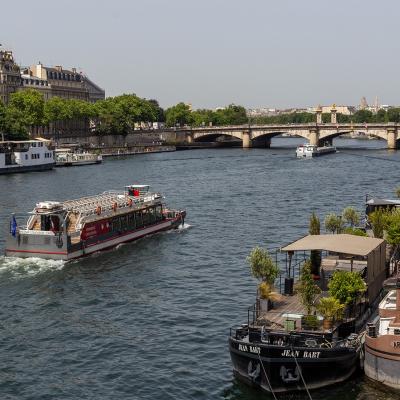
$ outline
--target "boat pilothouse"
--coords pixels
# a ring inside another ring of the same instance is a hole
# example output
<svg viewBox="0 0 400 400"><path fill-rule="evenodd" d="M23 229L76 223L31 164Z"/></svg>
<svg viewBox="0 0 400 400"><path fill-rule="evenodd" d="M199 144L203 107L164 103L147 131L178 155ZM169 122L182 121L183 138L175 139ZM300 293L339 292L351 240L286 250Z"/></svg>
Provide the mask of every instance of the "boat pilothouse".
<svg viewBox="0 0 400 400"><path fill-rule="evenodd" d="M19 172L42 171L52 169L55 163L53 150L51 145L51 141L43 139L36 139L38 140L16 141L6 141L0 142L0 174L5 174Z"/></svg>
<svg viewBox="0 0 400 400"><path fill-rule="evenodd" d="M114 247L121 243L132 241L144 236L161 231L177 228L183 223L187 212L180 210L168 210L163 202L163 197L158 193L150 192L148 185L129 185L122 191L108 191L101 194L63 202L47 201L37 203L25 226L18 227L14 215L10 224L10 232L7 238L5 255L17 257L39 257L49 259L55 259L68 260L85 256L104 249Z"/></svg>

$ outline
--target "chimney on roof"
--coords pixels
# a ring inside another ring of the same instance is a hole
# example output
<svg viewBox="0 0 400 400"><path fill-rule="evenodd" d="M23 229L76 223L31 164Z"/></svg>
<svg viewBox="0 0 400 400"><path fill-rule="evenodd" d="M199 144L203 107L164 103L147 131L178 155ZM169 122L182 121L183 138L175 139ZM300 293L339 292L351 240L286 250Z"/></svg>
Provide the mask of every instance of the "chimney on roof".
<svg viewBox="0 0 400 400"><path fill-rule="evenodd" d="M72 71L75 75L76 71L76 68L72 68Z"/></svg>

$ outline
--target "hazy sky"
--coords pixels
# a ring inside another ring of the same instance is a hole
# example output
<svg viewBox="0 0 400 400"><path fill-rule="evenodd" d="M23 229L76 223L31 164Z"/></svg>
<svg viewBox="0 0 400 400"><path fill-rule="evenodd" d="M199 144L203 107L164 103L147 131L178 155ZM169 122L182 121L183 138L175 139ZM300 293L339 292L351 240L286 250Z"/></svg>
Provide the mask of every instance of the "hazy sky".
<svg viewBox="0 0 400 400"><path fill-rule="evenodd" d="M13 51L16 59L21 65L29 65L40 61L46 65L60 65L79 68L106 90L107 96L133 92L142 97L158 99L162 106L166 107L181 101L192 103L194 108L223 106L233 102L248 107L269 106L274 107L305 106L321 104L359 104L361 96L366 96L370 104L377 95L382 104L400 104L399 80L400 72L400 2L396 0L274 0L122 0L38 1L1 1L0 44Z"/></svg>

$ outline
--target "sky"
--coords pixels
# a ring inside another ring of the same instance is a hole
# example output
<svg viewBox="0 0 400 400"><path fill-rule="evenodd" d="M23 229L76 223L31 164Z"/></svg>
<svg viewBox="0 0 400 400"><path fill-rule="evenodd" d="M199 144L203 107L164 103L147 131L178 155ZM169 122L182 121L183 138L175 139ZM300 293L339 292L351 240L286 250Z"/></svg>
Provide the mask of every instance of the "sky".
<svg viewBox="0 0 400 400"><path fill-rule="evenodd" d="M241 0L87 0L60 2L52 0L30 1L3 1L0 10L0 42L4 49L13 50L16 61L23 66L40 62L47 66L60 65L66 68L76 67L106 90L106 96L114 96L124 93L135 93L141 97L157 99L164 108L180 102L191 103L194 108L213 108L235 103L249 108L264 107L286 108L336 104L357 105L363 95L371 105L377 95L381 104L400 105L398 85L400 70L400 2L396 0Z"/></svg>

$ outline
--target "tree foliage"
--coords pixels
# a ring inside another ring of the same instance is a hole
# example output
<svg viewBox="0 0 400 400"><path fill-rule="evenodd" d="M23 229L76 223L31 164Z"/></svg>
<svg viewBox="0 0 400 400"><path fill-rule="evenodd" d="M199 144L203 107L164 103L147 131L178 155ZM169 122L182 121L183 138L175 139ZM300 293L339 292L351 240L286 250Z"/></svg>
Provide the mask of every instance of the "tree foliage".
<svg viewBox="0 0 400 400"><path fill-rule="evenodd" d="M44 100L42 95L38 91L31 89L18 92L11 94L10 100L6 110L5 122L7 130L9 131L11 136L27 137L30 130L33 126L39 126L43 124L44 110Z"/></svg>
<svg viewBox="0 0 400 400"><path fill-rule="evenodd" d="M350 207L350 206L344 209L342 213L342 217L343 221L347 223L352 227L359 224L360 220L360 215L356 210L354 207Z"/></svg>
<svg viewBox="0 0 400 400"><path fill-rule="evenodd" d="M339 216L334 213L330 213L325 217L324 222L325 227L326 231L334 233L339 233L341 232L343 227L343 223L341 217L342 216Z"/></svg>
<svg viewBox="0 0 400 400"><path fill-rule="evenodd" d="M360 274L358 272L346 271L335 271L333 275L328 284L329 294L333 297L337 299L341 304L349 304L356 300L360 295L366 291L366 285Z"/></svg>
<svg viewBox="0 0 400 400"><path fill-rule="evenodd" d="M320 233L320 221L317 215L313 212L310 218L309 225L309 234L312 235L319 235Z"/></svg>
<svg viewBox="0 0 400 400"><path fill-rule="evenodd" d="M273 261L268 251L257 246L258 247L253 248L247 258L247 262L249 263L251 272L254 277L272 285L273 285L279 273L279 269L277 265Z"/></svg>
<svg viewBox="0 0 400 400"><path fill-rule="evenodd" d="M167 126L174 126L178 125L181 126L185 125L189 125L194 121L190 107L190 106L182 102L181 102L169 108L165 111L166 121Z"/></svg>
<svg viewBox="0 0 400 400"><path fill-rule="evenodd" d="M303 265L299 281L297 285L297 292L299 293L301 302L304 307L307 311L307 314L311 314L311 311L314 305L317 295L321 293L320 289L315 283L312 277L311 272L311 263L309 259Z"/></svg>
<svg viewBox="0 0 400 400"><path fill-rule="evenodd" d="M334 297L330 296L331 297L327 297L321 298L317 306L317 310L324 318L329 320L340 319L342 318L344 310L344 304L341 304L339 300Z"/></svg>
<svg viewBox="0 0 400 400"><path fill-rule="evenodd" d="M374 211L368 215L368 219L371 224L374 236L374 237L379 238L383 238L385 229L387 216L385 211L381 208L379 208Z"/></svg>

